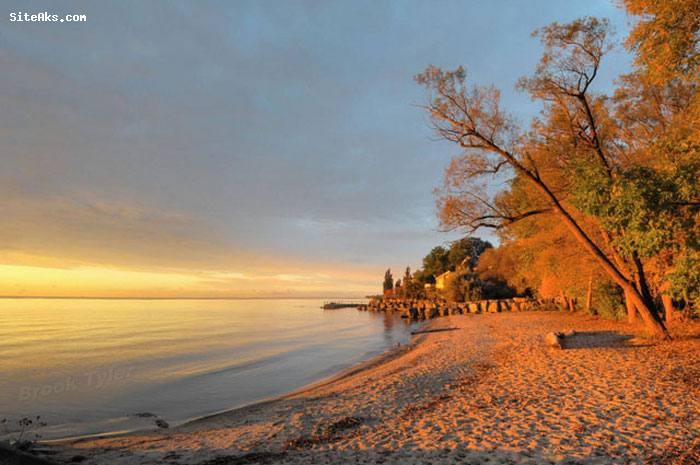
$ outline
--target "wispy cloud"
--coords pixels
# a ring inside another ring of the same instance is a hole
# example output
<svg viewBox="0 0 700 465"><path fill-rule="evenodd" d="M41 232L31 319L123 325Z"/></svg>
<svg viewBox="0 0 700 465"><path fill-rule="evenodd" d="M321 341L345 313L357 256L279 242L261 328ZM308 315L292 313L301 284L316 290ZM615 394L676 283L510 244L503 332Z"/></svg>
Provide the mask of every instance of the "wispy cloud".
<svg viewBox="0 0 700 465"><path fill-rule="evenodd" d="M465 64L474 80L503 88L503 102L521 118L538 112L528 97L512 90L516 79L532 70L541 49L529 32L551 21L566 21L585 14L610 15L621 34L626 27L624 14L607 0L579 2L510 2L507 9L497 2L391 2L361 0L350 2L171 2L168 7L137 1L85 3L89 22L77 25L0 22L0 266L25 267L25 274L73 288L73 281L113 277L109 290L117 292L120 278L133 284L130 292L273 293L374 292L385 267L415 266L433 245L450 239L437 231L431 191L441 181L443 169L455 148L435 142L423 114L415 105L425 98L411 77L430 63L448 67ZM601 82L610 81L630 58L620 52L607 62ZM44 11L46 2L9 0L7 11ZM19 281L24 274L15 268L7 275Z"/></svg>

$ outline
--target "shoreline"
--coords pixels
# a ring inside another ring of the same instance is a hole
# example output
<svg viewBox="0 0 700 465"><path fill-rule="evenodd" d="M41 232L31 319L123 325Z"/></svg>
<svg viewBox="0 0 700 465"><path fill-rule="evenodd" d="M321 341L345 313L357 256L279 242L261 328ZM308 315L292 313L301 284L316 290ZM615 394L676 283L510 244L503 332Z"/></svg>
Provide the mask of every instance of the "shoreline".
<svg viewBox="0 0 700 465"><path fill-rule="evenodd" d="M411 331L409 343L396 347L391 347L366 359L355 363L337 372L284 393L215 412L193 417L177 423L166 430L172 431L214 419L219 416L233 414L247 409L260 407L280 401L327 386L377 366L399 356L412 349L420 337L420 333L415 335ZM158 428L148 427L109 432L93 433L81 435L42 440L36 442L40 445L59 446L97 439L113 438L164 431ZM420 322L420 329L428 328L430 321Z"/></svg>
<svg viewBox="0 0 700 465"><path fill-rule="evenodd" d="M700 325L694 324L670 343L653 343L638 336L628 324L556 311L447 316L426 322L422 329L443 329L416 334L409 344L368 359L332 376L277 397L198 418L171 429L63 442L53 445L57 458L67 462L76 456L84 457L92 464L141 465L161 463L205 465L224 463L385 463L488 462L492 464L563 464L572 461L583 464L664 463L661 459L646 462L645 457L662 457L675 448L691 448L700 438L700 398L696 378L700 364ZM575 328L572 345L562 350L548 349L541 340L544 332Z"/></svg>
<svg viewBox="0 0 700 465"><path fill-rule="evenodd" d="M414 341L412 337L411 342L398 348L396 347L388 349L381 353L359 362L336 373L283 394L247 404L194 418L186 421L173 429L182 428L191 426L195 426L200 423L204 423L222 416L233 415L239 413L245 413L246 410L259 408L304 394L310 393L318 389L324 388L378 366L404 354L414 348Z"/></svg>

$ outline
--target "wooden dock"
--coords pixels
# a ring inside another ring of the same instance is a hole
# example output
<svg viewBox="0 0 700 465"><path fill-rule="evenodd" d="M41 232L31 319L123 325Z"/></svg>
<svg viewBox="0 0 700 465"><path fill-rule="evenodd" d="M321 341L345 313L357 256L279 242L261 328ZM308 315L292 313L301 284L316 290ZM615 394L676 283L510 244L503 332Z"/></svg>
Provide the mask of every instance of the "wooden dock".
<svg viewBox="0 0 700 465"><path fill-rule="evenodd" d="M327 301L322 304L322 309L326 310L330 310L346 308L356 308L367 305L367 300L343 300L341 301Z"/></svg>

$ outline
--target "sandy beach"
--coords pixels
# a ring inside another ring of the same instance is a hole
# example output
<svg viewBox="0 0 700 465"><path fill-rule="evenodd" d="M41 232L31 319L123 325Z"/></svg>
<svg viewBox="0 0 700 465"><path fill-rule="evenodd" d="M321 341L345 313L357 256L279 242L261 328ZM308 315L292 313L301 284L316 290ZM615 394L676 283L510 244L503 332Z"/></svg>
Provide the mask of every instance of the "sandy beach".
<svg viewBox="0 0 700 465"><path fill-rule="evenodd" d="M700 327L696 324L677 329L672 342L654 343L639 336L640 328L587 316L548 312L449 316L429 321L410 344L358 366L334 379L274 400L216 415L172 429L116 437L82 440L62 445L55 459L93 464L187 464L210 465L254 463L307 464L373 463L400 464L458 463L477 464L594 464L697 463L700 445ZM563 350L549 348L542 342L545 332L576 329Z"/></svg>

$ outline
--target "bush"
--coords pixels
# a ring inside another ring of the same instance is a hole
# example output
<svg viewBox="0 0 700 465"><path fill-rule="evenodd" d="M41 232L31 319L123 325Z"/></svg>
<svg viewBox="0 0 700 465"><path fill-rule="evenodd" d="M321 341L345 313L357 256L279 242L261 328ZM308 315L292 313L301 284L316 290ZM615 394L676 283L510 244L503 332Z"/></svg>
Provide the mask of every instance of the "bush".
<svg viewBox="0 0 700 465"><path fill-rule="evenodd" d="M449 276L447 280L444 292L446 300L453 302L462 302L474 300L479 300L482 298L481 287L481 282L476 274L468 271L456 271Z"/></svg>
<svg viewBox="0 0 700 465"><path fill-rule="evenodd" d="M477 273L465 271L457 271L448 278L445 290L445 296L447 300L455 302L475 301L485 299L505 299L514 297L516 293L514 289L508 285L506 281L498 278L490 278L483 281Z"/></svg>
<svg viewBox="0 0 700 465"><path fill-rule="evenodd" d="M517 294L516 290L508 284L505 280L498 278L492 278L481 281L482 294L482 298L487 299L507 299L515 297Z"/></svg>
<svg viewBox="0 0 700 465"><path fill-rule="evenodd" d="M609 282L604 282L595 288L592 298L593 301L592 308L598 315L609 319L618 320L626 318L626 311L624 303L624 295L622 289L618 286Z"/></svg>

